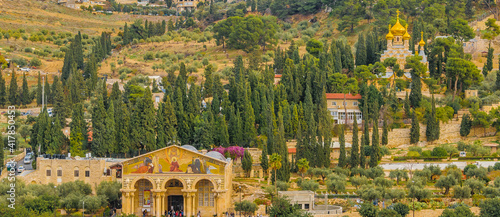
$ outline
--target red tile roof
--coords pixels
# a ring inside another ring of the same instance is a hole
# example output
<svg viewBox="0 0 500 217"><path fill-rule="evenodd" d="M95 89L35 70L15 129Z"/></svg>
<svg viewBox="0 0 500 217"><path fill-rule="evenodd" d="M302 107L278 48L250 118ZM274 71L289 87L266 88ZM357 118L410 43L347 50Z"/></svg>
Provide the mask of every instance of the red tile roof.
<svg viewBox="0 0 500 217"><path fill-rule="evenodd" d="M275 78L281 78L282 76L282 74L275 74Z"/></svg>
<svg viewBox="0 0 500 217"><path fill-rule="evenodd" d="M292 153L292 154L296 153L296 148L288 148L288 153Z"/></svg>
<svg viewBox="0 0 500 217"><path fill-rule="evenodd" d="M326 98L329 99L344 99L344 94L342 93L326 93ZM346 99L351 100L356 100L361 99L361 95L359 94L354 95L350 94L346 94Z"/></svg>

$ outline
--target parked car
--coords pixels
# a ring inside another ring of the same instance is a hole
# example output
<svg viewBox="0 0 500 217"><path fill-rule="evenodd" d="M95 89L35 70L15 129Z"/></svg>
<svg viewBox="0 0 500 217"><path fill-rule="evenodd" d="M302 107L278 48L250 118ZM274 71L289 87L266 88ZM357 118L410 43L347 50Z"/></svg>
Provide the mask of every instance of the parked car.
<svg viewBox="0 0 500 217"><path fill-rule="evenodd" d="M31 156L27 156L25 157L23 162L25 163L23 164L30 164L31 162Z"/></svg>

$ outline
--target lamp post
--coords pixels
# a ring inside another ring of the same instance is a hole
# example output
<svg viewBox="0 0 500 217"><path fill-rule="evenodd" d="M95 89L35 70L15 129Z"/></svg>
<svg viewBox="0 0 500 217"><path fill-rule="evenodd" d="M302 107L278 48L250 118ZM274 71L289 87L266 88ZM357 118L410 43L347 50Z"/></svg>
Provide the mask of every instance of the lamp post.
<svg viewBox="0 0 500 217"><path fill-rule="evenodd" d="M83 207L82 216L85 217L85 207L84 204L85 206L85 201L83 200L81 200L83 204Z"/></svg>
<svg viewBox="0 0 500 217"><path fill-rule="evenodd" d="M56 204L57 200L54 200L54 217L56 217L57 207L56 209ZM54 193L56 197L57 195L56 189L57 187L55 184L54 186Z"/></svg>

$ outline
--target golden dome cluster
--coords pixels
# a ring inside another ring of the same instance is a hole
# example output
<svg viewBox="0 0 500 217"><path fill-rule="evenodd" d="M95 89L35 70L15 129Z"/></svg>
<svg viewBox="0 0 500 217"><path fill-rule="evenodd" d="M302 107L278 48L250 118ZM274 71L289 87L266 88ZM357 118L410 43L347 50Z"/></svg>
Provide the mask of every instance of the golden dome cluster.
<svg viewBox="0 0 500 217"><path fill-rule="evenodd" d="M412 37L408 34L407 29L407 25L406 28L400 24L399 19L399 15L400 11L398 9L397 11L397 20L395 25L391 27L390 25L389 28L389 32L386 36L387 41L388 40L392 40L394 37L395 36L403 36L403 40L408 40Z"/></svg>

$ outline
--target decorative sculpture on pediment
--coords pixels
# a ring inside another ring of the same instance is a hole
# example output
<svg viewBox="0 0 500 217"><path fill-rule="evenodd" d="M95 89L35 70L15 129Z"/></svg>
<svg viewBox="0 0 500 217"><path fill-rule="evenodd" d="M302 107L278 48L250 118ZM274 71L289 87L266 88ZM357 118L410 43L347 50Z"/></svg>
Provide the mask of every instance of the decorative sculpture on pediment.
<svg viewBox="0 0 500 217"><path fill-rule="evenodd" d="M217 189L223 189L224 187L223 183L221 179L216 179Z"/></svg>
<svg viewBox="0 0 500 217"><path fill-rule="evenodd" d="M157 189L161 189L161 181L158 177L155 181L157 188Z"/></svg>

